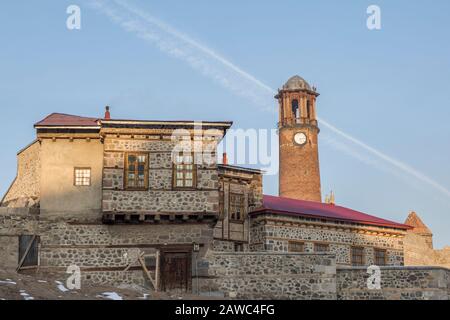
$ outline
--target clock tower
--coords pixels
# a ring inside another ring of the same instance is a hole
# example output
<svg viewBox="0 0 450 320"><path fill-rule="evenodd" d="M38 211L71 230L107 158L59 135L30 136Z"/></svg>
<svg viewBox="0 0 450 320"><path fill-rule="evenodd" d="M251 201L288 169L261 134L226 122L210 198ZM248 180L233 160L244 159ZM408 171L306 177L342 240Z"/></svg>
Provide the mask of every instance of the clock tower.
<svg viewBox="0 0 450 320"><path fill-rule="evenodd" d="M318 137L319 131L316 113L316 98L320 95L304 79L298 76L294 76L286 82L275 97L279 103L279 121L278 125L279 133L279 196L288 198L321 202L321 189L318 150Z"/></svg>

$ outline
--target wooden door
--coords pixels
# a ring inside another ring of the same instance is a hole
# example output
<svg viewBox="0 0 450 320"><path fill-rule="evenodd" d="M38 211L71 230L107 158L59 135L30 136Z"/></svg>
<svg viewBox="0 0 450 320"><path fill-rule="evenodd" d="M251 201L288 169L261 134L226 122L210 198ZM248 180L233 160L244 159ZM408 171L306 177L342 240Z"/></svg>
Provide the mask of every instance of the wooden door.
<svg viewBox="0 0 450 320"><path fill-rule="evenodd" d="M39 239L37 236L27 235L20 235L19 238L19 262L24 259L21 267L38 266L38 254L39 256L38 247ZM24 258L25 253L26 257Z"/></svg>
<svg viewBox="0 0 450 320"><path fill-rule="evenodd" d="M167 291L186 292L190 290L191 274L191 265L190 252L163 252L161 262L161 287L162 291Z"/></svg>

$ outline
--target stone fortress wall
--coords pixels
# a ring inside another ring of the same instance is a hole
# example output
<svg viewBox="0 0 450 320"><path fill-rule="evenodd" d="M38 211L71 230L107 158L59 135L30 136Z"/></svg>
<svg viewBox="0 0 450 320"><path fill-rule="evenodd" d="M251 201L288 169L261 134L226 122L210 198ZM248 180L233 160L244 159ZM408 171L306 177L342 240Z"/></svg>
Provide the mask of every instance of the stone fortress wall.
<svg viewBox="0 0 450 320"><path fill-rule="evenodd" d="M38 141L34 141L17 154L17 176L6 193L4 198L2 200L2 205L13 207L32 207L36 205L40 197L40 145Z"/></svg>

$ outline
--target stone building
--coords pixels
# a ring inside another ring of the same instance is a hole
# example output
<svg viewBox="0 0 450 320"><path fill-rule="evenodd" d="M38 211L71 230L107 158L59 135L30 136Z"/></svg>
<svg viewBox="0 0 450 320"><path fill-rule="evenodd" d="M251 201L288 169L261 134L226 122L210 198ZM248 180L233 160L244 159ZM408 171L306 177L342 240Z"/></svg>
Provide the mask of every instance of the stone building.
<svg viewBox="0 0 450 320"><path fill-rule="evenodd" d="M229 164L225 153L218 164L217 146L233 123L224 121L209 122L130 120L112 119L108 107L103 118L92 118L54 113L35 124L36 140L18 153L18 175L0 203L0 268L22 270L39 266L39 270L64 273L68 266L77 265L81 268L83 280L96 284L112 284L131 283L150 285L143 269L159 276L158 289L164 291L180 290L200 294L216 292L227 297L308 299L421 298L448 298L450 272L445 269L409 269L402 266L416 258L413 238L420 239L430 251L431 235L410 218L405 225L336 205L332 199L322 202L318 150L317 91L298 75L288 80L276 96L279 106L279 152L280 156L279 197L263 195L262 171ZM385 290L375 294L355 285L367 278L367 265L379 265L386 274ZM157 252L159 259L146 258L143 267L134 258ZM399 287L397 278L410 276L417 280ZM426 295L417 285L421 280L429 282L430 289Z"/></svg>

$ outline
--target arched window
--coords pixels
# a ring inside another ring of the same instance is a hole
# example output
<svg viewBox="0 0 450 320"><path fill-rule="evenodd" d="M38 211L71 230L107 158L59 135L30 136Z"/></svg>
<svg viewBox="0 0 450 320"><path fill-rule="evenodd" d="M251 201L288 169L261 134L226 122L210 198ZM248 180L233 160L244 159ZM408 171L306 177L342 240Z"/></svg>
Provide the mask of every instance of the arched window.
<svg viewBox="0 0 450 320"><path fill-rule="evenodd" d="M309 120L311 117L311 105L310 100L307 100L307 108L306 112L307 112L306 116Z"/></svg>
<svg viewBox="0 0 450 320"><path fill-rule="evenodd" d="M292 101L292 112L295 119L297 119L301 116L299 116L299 112L298 99L297 101L296 99Z"/></svg>

